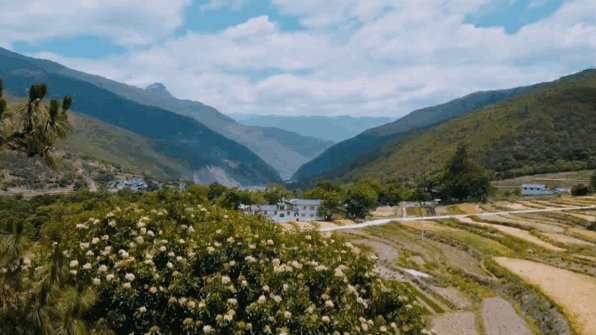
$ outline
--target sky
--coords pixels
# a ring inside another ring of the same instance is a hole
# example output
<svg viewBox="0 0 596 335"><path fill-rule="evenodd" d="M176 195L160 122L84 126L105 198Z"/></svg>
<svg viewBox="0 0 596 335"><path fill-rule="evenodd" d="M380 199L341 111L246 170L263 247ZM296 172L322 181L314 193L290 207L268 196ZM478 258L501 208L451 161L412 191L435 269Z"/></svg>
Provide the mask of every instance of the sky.
<svg viewBox="0 0 596 335"><path fill-rule="evenodd" d="M200 101L229 114L388 116L396 118L418 108L434 105L477 91L512 87L550 80L594 66L596 59L596 0L466 0L84 0L0 0L0 46L29 56L50 59L76 69L141 87L161 81L175 97Z"/></svg>

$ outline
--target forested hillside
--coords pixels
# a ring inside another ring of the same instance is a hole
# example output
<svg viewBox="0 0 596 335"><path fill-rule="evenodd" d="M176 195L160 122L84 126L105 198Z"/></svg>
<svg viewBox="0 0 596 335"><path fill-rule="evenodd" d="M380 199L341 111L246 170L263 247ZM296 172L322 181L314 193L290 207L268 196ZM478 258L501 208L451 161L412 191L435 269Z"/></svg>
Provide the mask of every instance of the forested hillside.
<svg viewBox="0 0 596 335"><path fill-rule="evenodd" d="M540 86L541 84L510 89L498 90L473 93L446 103L416 110L397 120L368 130L354 137L339 143L328 149L319 156L301 167L292 178L302 184L311 184L315 180L322 177L337 177L348 172L350 167L368 160L375 156L375 151L390 141L398 141L416 134L440 123L503 100L511 98Z"/></svg>
<svg viewBox="0 0 596 335"><path fill-rule="evenodd" d="M514 98L491 105L424 131L402 140L393 140L369 156L370 160L353 161L349 166L341 166L347 173L334 175L343 180L358 180L366 177L409 179L420 177L441 167L461 142L467 144L471 155L476 161L492 171L495 178L501 178L538 173L592 168L596 167L596 71L591 69L566 77Z"/></svg>
<svg viewBox="0 0 596 335"><path fill-rule="evenodd" d="M82 83L81 90L90 85L115 95L104 102L105 95L98 95L94 102L99 106L112 100L123 100L129 105L139 105L150 106L150 110L158 109L168 111L194 119L219 136L221 135L248 148L285 178L289 178L301 165L313 158L330 146L332 142L308 136L301 136L294 132L279 129L272 131L266 127L246 126L238 123L215 108L196 101L178 99L170 94L165 86L159 83L152 84L145 89L117 82L103 77L82 72L71 69L54 62L27 57L0 48L0 66L10 73L36 77L41 81L46 79L38 77L40 73L45 73L56 80L68 82ZM287 137L296 137L297 141L287 141ZM117 124L134 131L125 124ZM75 89L72 94L76 96L79 92ZM21 94L21 90L16 93Z"/></svg>
<svg viewBox="0 0 596 335"><path fill-rule="evenodd" d="M263 184L269 181L280 181L278 173L258 156L242 145L210 129L195 119L177 114L158 107L150 106L126 99L112 92L84 81L56 73L29 61L24 57L4 50L0 54L0 78L4 79L6 92L18 96L25 95L30 83L45 82L51 87L47 95L51 98L72 94L75 102L74 107L76 111L98 119L109 124L123 128L151 139L158 151L187 162L193 172L204 177L196 182L209 182L220 180L229 184L239 184L248 185ZM52 66L56 67L60 65L47 62ZM209 173L214 170L218 173Z"/></svg>

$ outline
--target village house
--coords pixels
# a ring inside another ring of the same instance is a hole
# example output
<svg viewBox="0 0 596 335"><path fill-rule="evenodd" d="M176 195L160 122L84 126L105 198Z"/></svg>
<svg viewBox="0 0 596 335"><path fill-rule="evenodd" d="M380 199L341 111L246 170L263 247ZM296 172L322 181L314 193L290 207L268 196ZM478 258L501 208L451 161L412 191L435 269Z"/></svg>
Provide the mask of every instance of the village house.
<svg viewBox="0 0 596 335"><path fill-rule="evenodd" d="M132 179L118 180L113 180L108 183L108 190L114 192L125 189L129 189L133 191L146 191L148 186L146 182L143 178L130 178Z"/></svg>
<svg viewBox="0 0 596 335"><path fill-rule="evenodd" d="M552 195L557 194L563 194L568 192L568 189L556 188L552 189L542 184L521 184L521 195L528 196Z"/></svg>
<svg viewBox="0 0 596 335"><path fill-rule="evenodd" d="M323 220L323 218L318 212L321 200L315 199L281 199L277 204L271 205L261 205L241 206L240 209L243 209L245 213L255 215L260 214L276 222L303 221L308 221Z"/></svg>

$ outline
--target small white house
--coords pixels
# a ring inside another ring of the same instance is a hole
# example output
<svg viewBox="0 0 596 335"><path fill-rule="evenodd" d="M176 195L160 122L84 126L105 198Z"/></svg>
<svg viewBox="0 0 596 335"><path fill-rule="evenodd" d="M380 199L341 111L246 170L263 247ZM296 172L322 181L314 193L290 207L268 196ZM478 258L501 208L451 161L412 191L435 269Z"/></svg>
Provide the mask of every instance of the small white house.
<svg viewBox="0 0 596 335"><path fill-rule="evenodd" d="M558 188L552 189L542 184L521 184L521 195L528 196L552 195L557 194L561 194L568 193L567 189Z"/></svg>
<svg viewBox="0 0 596 335"><path fill-rule="evenodd" d="M261 214L270 219L276 222L303 221L308 221L323 220L323 218L318 212L321 200L315 199L291 199L289 200L283 199L274 205L252 205L248 208L244 206L239 207L242 209L249 210L250 214L254 215Z"/></svg>

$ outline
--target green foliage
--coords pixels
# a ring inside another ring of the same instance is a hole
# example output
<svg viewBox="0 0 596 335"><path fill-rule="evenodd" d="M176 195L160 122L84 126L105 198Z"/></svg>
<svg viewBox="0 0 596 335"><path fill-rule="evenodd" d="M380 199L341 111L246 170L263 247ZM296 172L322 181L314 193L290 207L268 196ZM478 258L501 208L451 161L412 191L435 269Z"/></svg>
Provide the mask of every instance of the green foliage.
<svg viewBox="0 0 596 335"><path fill-rule="evenodd" d="M209 201L213 201L222 195L228 189L224 186L216 182L211 184L210 183L208 190L208 197Z"/></svg>
<svg viewBox="0 0 596 335"><path fill-rule="evenodd" d="M591 175L590 180L590 187L591 187L593 192L596 192L596 172L595 172Z"/></svg>
<svg viewBox="0 0 596 335"><path fill-rule="evenodd" d="M399 202L411 199L414 193L410 188L405 185L401 184L394 180L384 183L379 195L379 204L389 206L395 206L399 204Z"/></svg>
<svg viewBox="0 0 596 335"><path fill-rule="evenodd" d="M470 157L493 173L497 179L540 173L592 169L596 166L596 114L593 109L596 104L596 83L594 70L587 70L544 85L514 97L476 110L463 116L426 128L421 128L406 136L396 136L387 143L364 156L349 156L351 147L345 148L344 156L350 157L353 161L344 163L328 175L346 182L355 181L365 178L415 180L427 174L439 171L461 142L467 143ZM326 152L334 152L332 147Z"/></svg>
<svg viewBox="0 0 596 335"><path fill-rule="evenodd" d="M589 191L589 187L583 184L576 184L578 185L574 185L571 190L571 194L574 196L583 196L588 195Z"/></svg>
<svg viewBox="0 0 596 335"><path fill-rule="evenodd" d="M374 271L374 263L365 253L337 236L326 238L313 231L290 234L271 222L208 205L206 187L192 187L184 191L166 190L144 194L124 192L113 195L79 193L75 196L48 197L30 202L0 198L0 212L10 205L23 206L25 213L45 213L40 236L34 243L24 226L10 225L11 230L0 237L1 246L11 245L0 252L0 292L5 303L0 308L0 334L59 334L63 333L100 334L159 334L276 334L280 333L309 334L348 332L352 334L388 333L397 334L422 334L421 310L406 289L399 284L382 281Z"/></svg>
<svg viewBox="0 0 596 335"><path fill-rule="evenodd" d="M284 186L280 184L270 183L268 183L264 191L263 196L264 196L266 201L270 204L275 204L281 199L285 197L287 192Z"/></svg>
<svg viewBox="0 0 596 335"><path fill-rule="evenodd" d="M28 157L34 157L38 156L42 158L49 164L53 164L54 160L51 154L56 142L60 139L65 138L72 129L72 125L69 123L67 112L72 102L71 97L64 97L66 104L62 106L62 110L59 112L59 103L55 100L51 100L48 108L43 101L48 89L46 84L35 84L30 87L29 94L29 99L25 107L15 111L11 111L11 117L5 117L0 120L0 148L3 147L16 151L26 153ZM6 103L3 99L0 107L5 108Z"/></svg>
<svg viewBox="0 0 596 335"><path fill-rule="evenodd" d="M455 153L447 162L439 179L439 193L443 200L449 201L454 199L459 201L468 200L476 200L485 201L490 191L490 177L487 171L481 166L471 161L468 155L466 145L460 145Z"/></svg>
<svg viewBox="0 0 596 335"><path fill-rule="evenodd" d="M344 199L346 213L349 218L365 218L369 211L375 208L378 203L378 195L375 189L367 182L364 182L355 184L348 189L345 200Z"/></svg>

